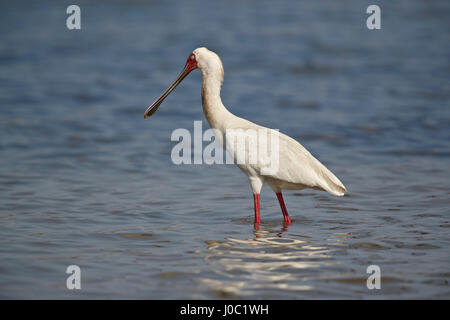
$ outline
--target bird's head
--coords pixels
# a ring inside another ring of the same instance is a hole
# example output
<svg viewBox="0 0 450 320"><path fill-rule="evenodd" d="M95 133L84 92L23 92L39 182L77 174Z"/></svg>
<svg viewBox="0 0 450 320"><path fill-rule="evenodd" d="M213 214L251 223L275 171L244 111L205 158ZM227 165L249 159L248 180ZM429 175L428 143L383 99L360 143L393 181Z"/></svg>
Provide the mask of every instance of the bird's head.
<svg viewBox="0 0 450 320"><path fill-rule="evenodd" d="M183 69L179 75L173 83L164 91L162 95L151 104L147 109L144 114L144 119L154 114L163 101L188 74L195 69L199 68L202 72L203 75L212 75L216 76L220 83L223 82L223 75L224 75L222 63L218 55L211 51L206 48L202 47L194 50L189 56L185 65Z"/></svg>
<svg viewBox="0 0 450 320"><path fill-rule="evenodd" d="M211 51L204 47L194 50L192 54L194 54L196 58L198 67L201 70L203 75L207 75L212 77L216 77L222 84L224 75L223 66L220 58L215 52Z"/></svg>

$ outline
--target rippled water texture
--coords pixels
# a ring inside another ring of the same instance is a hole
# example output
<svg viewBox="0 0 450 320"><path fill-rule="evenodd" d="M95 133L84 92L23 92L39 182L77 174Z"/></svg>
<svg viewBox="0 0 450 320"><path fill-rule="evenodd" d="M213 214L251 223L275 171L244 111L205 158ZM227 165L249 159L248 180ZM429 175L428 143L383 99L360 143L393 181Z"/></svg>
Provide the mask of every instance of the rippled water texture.
<svg viewBox="0 0 450 320"><path fill-rule="evenodd" d="M321 1L78 1L82 12L82 31L66 30L66 3L57 1L3 1L0 6L0 298L269 298L273 299L362 298L449 298L449 193L450 3L446 1L376 1L382 8L382 30L369 31L365 25L367 1L344 1ZM260 230L253 230L252 196L246 176L232 165L173 165L170 159L172 130L179 128L193 129L193 120L203 120L203 129L208 127L201 110L201 73L193 72L148 121L143 119L144 110L178 74L192 49L203 45L219 53L226 69L222 95L224 103L235 114L265 126L277 128L300 141L342 180L350 193L341 199L319 191L285 192L285 201L294 223L285 229L276 198L269 187L262 188L262 224ZM73 264L82 268L81 291L66 290L66 267ZM367 267L372 264L381 267L381 290L366 289Z"/></svg>

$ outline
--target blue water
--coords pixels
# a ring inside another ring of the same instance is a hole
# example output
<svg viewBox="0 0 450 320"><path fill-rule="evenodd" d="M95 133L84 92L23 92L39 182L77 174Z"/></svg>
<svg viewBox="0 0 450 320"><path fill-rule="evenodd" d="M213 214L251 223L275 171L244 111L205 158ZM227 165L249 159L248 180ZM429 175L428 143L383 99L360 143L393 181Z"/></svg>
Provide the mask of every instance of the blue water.
<svg viewBox="0 0 450 320"><path fill-rule="evenodd" d="M82 13L81 31L66 29L66 3L58 1L9 1L0 3L0 298L94 298L207 299L236 298L309 299L450 298L449 178L450 174L450 63L450 3L446 1L325 1L77 1ZM261 230L253 230L253 208L251 190L245 175L233 165L173 165L169 154L176 143L169 140L173 129L185 128L193 132L193 120L203 120L203 129L209 128L201 111L201 75L193 71L148 121L143 119L144 110L178 74L191 51L203 45L220 54L226 71L221 99L231 112L259 124L275 128L297 139L340 178L350 192L342 199L317 190L285 191L284 196L293 224L284 230L276 196L266 186L261 193ZM377 3L382 7L382 30L366 29L366 6ZM67 290L65 270L70 264L81 267L81 290ZM381 290L369 290L366 285L368 265L378 265L381 270Z"/></svg>

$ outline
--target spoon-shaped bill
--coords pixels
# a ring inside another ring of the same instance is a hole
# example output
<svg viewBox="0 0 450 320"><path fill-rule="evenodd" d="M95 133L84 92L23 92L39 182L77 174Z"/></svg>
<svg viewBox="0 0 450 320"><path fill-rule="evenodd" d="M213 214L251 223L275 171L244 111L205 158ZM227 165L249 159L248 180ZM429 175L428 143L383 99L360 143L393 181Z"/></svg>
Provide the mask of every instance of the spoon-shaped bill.
<svg viewBox="0 0 450 320"><path fill-rule="evenodd" d="M146 110L144 114L144 118L145 118L149 117L155 113L160 105L164 100L175 88L189 73L191 71L187 64L173 83L163 92L161 96L154 101Z"/></svg>

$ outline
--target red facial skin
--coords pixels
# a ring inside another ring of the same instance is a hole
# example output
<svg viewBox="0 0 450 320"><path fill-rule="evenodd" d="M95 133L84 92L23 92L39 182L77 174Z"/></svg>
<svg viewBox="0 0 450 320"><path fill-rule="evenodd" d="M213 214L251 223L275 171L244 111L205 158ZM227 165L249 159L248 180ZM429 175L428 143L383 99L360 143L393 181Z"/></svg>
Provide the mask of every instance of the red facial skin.
<svg viewBox="0 0 450 320"><path fill-rule="evenodd" d="M197 62L196 57L194 53L191 53L188 58L186 64L187 71L188 73L197 68Z"/></svg>

